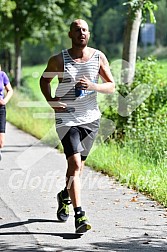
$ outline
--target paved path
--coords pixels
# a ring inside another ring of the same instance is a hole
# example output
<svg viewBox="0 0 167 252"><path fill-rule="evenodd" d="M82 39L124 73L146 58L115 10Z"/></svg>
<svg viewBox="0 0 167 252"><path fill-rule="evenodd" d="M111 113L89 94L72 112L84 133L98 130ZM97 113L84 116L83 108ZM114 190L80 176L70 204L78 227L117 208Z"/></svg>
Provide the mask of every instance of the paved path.
<svg viewBox="0 0 167 252"><path fill-rule="evenodd" d="M12 251L28 252L33 251L52 251L56 252L67 251L89 252L92 251L119 251L124 252L129 251L133 252L140 251L146 252L167 251L167 211L154 202L142 195L117 183L114 179L109 178L86 167L82 179L82 202L88 216L92 225L92 230L83 235L75 235L73 211L71 206L70 213L70 217L67 223L61 223L56 220L56 211L57 207L56 196L57 192L61 189L64 184L64 179L66 167L66 162L65 157L56 150L43 145L35 138L15 128L14 126L7 124L6 146L3 150L3 158L0 164L0 250L5 252Z"/></svg>

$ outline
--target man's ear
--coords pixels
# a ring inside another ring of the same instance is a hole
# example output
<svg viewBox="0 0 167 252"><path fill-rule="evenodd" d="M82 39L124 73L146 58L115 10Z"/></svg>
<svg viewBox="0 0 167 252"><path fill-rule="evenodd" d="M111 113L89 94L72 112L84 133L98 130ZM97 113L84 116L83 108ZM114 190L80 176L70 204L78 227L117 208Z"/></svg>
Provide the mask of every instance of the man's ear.
<svg viewBox="0 0 167 252"><path fill-rule="evenodd" d="M70 30L68 34L69 38L71 38L71 32Z"/></svg>

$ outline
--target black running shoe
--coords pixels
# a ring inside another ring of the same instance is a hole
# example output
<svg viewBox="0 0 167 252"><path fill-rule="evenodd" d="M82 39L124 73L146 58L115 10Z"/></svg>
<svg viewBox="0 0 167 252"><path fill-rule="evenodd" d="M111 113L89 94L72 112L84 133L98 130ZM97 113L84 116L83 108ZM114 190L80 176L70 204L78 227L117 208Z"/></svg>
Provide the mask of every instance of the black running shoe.
<svg viewBox="0 0 167 252"><path fill-rule="evenodd" d="M64 222L67 221L67 220L69 216L69 205L71 204L71 200L68 198L63 198L62 195L62 190L61 192L57 194L58 208L57 213L57 217L60 221Z"/></svg>
<svg viewBox="0 0 167 252"><path fill-rule="evenodd" d="M76 233L84 233L91 229L91 225L90 225L86 216L85 217L85 212L83 211L82 210L81 214L80 214L77 216L75 216L75 223Z"/></svg>

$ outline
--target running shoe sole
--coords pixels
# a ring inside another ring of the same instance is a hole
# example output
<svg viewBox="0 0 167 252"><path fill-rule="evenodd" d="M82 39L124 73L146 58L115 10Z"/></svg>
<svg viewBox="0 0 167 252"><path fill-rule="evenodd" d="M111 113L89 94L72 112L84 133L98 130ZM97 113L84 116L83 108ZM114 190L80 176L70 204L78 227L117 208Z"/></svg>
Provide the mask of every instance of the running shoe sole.
<svg viewBox="0 0 167 252"><path fill-rule="evenodd" d="M83 224L76 229L76 233L84 233L91 229L91 225L89 224L83 223L85 224Z"/></svg>

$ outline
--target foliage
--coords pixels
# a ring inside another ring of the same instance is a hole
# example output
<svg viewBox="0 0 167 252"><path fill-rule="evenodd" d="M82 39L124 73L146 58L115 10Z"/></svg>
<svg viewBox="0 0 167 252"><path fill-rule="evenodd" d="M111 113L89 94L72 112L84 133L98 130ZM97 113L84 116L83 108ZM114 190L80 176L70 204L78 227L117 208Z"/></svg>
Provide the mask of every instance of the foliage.
<svg viewBox="0 0 167 252"><path fill-rule="evenodd" d="M51 50L51 47L50 49L48 45L47 47L45 43L41 41L41 43L37 44L33 44L28 41L27 41L23 44L22 55L22 63L24 66L27 65L34 65L45 64L51 55L55 53L55 51Z"/></svg>
<svg viewBox="0 0 167 252"><path fill-rule="evenodd" d="M126 12L128 13L128 8L132 2L134 6L137 5L137 7L142 6L141 4L145 4L143 8L143 22L155 22L156 18L156 41L158 45L166 45L167 41L166 37L167 35L167 24L166 17L167 19L166 10L166 0L146 1L137 0L135 1L131 1L119 0L115 1L101 0L97 0L97 5L92 7L92 18L91 18L93 25L92 30L93 46L97 47L97 48L102 50L107 55L109 60L113 60L113 56L119 58L122 51L123 32L125 28ZM142 55L147 51L142 48L141 49ZM126 5L123 5L123 2L126 2ZM155 8L157 4L158 8ZM153 50L156 50L155 46ZM148 46L147 50L150 48ZM155 17L152 14L154 13ZM127 44L129 45L129 41Z"/></svg>
<svg viewBox="0 0 167 252"><path fill-rule="evenodd" d="M75 17L85 17L85 15L90 15L90 9L92 5L96 3L96 0L79 1L65 0L34 0L36 1L28 0L27 1L21 0L14 0L15 8L11 10L11 16L7 15L7 13L0 10L0 23L1 27L0 40L3 41L3 48L6 49L7 48L6 43L7 41L13 44L15 53L14 60L15 64L14 68L15 80L15 85L19 87L20 86L21 66L21 60L22 46L24 41L28 39L32 42L38 43L42 40L49 44L52 49L55 48L55 43L60 42L60 38L59 33L67 29L67 24ZM8 29L5 28L8 27Z"/></svg>
<svg viewBox="0 0 167 252"><path fill-rule="evenodd" d="M119 42L122 38L123 30L122 26L119 24L123 22L123 16L119 17L119 10L110 8L100 17L99 17L94 28L94 36L98 49L102 50L109 58L113 58L116 54L121 56L122 47Z"/></svg>
<svg viewBox="0 0 167 252"><path fill-rule="evenodd" d="M0 11L0 15L2 18L2 22L8 25L7 33L8 39L10 36L10 41L12 41L13 35L18 32L22 40L29 38L33 38L37 40L44 39L48 41L52 46L59 38L59 32L64 30L69 22L75 17L91 16L90 9L92 5L96 3L96 0L92 1L89 0L82 2L66 0L60 0L56 1L52 0L45 0L40 1L38 0L34 1L30 0L26 1L20 0L16 0L12 2L16 8L11 9L11 16L9 17L6 12ZM5 29L4 25L2 29Z"/></svg>
<svg viewBox="0 0 167 252"><path fill-rule="evenodd" d="M160 66L155 58L149 57L146 59L138 59L134 81L131 85L120 84L118 89L119 93L129 96L129 103L128 108L130 112L133 106L133 102L137 101L131 95L133 90L140 85L140 87L147 85L147 88L151 90L151 93L147 99L134 111L127 117L123 117L118 114L116 114L112 107L104 111L104 115L109 118L117 122L117 130L115 131L114 138L125 145L131 146L132 149L136 148L141 156L146 156L150 160L157 162L162 159L165 158L167 149L166 150L167 142L167 119L165 115L167 112L167 87L166 78L159 72L161 71ZM136 99L139 99L139 94L137 93Z"/></svg>
<svg viewBox="0 0 167 252"><path fill-rule="evenodd" d="M31 1L31 5L29 5L29 0L21 4L23 13L29 12L27 20L25 15L23 20L24 28L26 28L28 23L33 27L33 29L29 37L23 38L22 39L26 44L25 48L23 44L24 57L26 54L26 62L28 58L29 49L31 45L38 50L38 44L42 43L46 45L46 54L49 54L48 47L51 53L57 51L70 45L70 42L67 38L68 27L73 18L80 17L87 19L91 29L91 40L90 46L94 46L103 51L108 57L108 59L113 59L113 57L120 57L122 50L123 32L125 24L126 12L125 6L122 6L124 0L108 1L109 0L85 1L71 1L69 0L55 1L62 11L62 14L57 8L56 15L50 13L52 9L48 3L48 1ZM6 7L12 3L12 8L4 7L4 12L0 7L0 19L3 18L3 22L0 21L1 27L0 39L1 41L1 49L8 48L13 55L13 48L10 44L14 42L14 32L12 22L12 17L8 18L7 12L12 13L9 15L13 15L16 4L17 1L10 1L0 0L1 8L3 3ZM166 13L166 0L162 0L160 1L152 1L158 4L158 11L155 12L156 21L156 40L159 45L161 44L166 45L167 28ZM34 9L37 22L32 18L33 14ZM61 21L59 23L54 19L60 17ZM39 6L44 6L38 9L32 6L36 5ZM28 42L30 46L27 45ZM43 48L42 55L44 50Z"/></svg>
<svg viewBox="0 0 167 252"><path fill-rule="evenodd" d="M16 7L16 3L14 1L10 0L6 1L7 0L0 0L0 10L3 12L5 12L6 16L10 18L12 16L12 12Z"/></svg>
<svg viewBox="0 0 167 252"><path fill-rule="evenodd" d="M167 119L165 115L167 112L167 95L166 97L167 90L167 86L165 78L159 74L159 67L156 61L151 58L147 58L149 59L139 61L134 82L132 88L136 87L140 83L149 85L152 91L150 96L134 111L128 119L127 123L126 132L126 141L128 141L131 145L133 141L133 149L135 145L137 145L141 154L156 162L166 157L167 135Z"/></svg>
<svg viewBox="0 0 167 252"><path fill-rule="evenodd" d="M112 1L104 0L98 0L97 5L92 7L92 20L93 26L92 31L94 46L103 51L108 57L110 59L116 56L120 57L122 49L122 43L123 35L122 37L124 26L124 19L125 15L123 13L123 8L122 6L123 0Z"/></svg>
<svg viewBox="0 0 167 252"><path fill-rule="evenodd" d="M167 14L166 16L167 8L167 1L165 0L161 0L161 1L157 3L158 7L158 11L155 13L156 21L157 19L156 28L156 34L157 44L160 45L160 44L166 46L167 46Z"/></svg>
<svg viewBox="0 0 167 252"><path fill-rule="evenodd" d="M124 3L123 5L129 5L130 7L132 18L136 17L135 16L135 13L140 9L142 9L142 13L143 21L144 23L146 19L147 10L149 12L150 18L151 23L156 23L156 20L154 15L154 11L158 10L157 9L157 5L152 2L154 1L146 0L131 0L129 1Z"/></svg>

